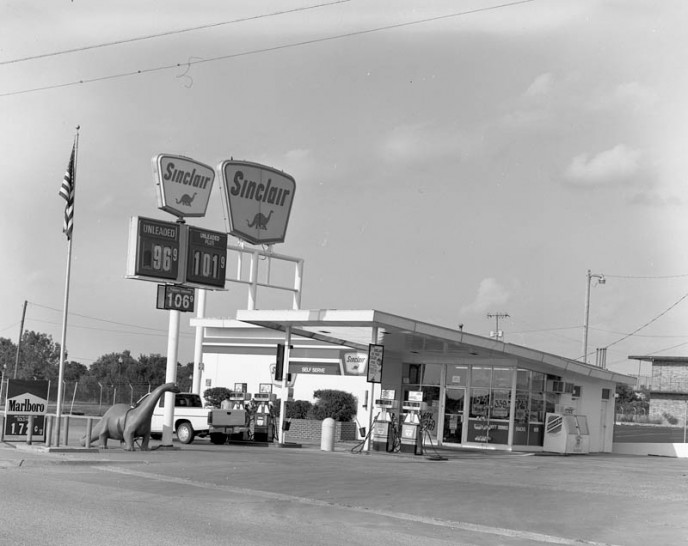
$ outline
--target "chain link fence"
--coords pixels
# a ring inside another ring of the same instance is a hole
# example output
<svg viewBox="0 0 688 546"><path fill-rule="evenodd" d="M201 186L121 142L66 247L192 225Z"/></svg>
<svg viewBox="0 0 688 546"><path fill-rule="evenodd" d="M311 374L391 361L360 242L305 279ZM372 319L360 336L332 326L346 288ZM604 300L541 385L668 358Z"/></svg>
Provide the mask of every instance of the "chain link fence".
<svg viewBox="0 0 688 546"><path fill-rule="evenodd" d="M155 389L159 385L150 383L133 383L125 382L117 383L99 382L91 380L80 382L76 381L63 383L62 414L75 414L100 416L110 407L115 404L122 403L132 405L136 403L141 397ZM49 385L49 412L54 412L56 408L58 395L58 381L51 381ZM7 388L7 378L2 384L0 390L0 405L4 410Z"/></svg>

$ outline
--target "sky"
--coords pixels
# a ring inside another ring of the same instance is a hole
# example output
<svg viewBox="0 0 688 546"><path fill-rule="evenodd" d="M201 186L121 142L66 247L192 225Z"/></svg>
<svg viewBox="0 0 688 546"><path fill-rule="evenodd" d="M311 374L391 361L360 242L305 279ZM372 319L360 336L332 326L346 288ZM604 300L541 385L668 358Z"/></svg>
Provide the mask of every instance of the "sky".
<svg viewBox="0 0 688 546"><path fill-rule="evenodd" d="M67 329L67 358L88 365L104 354L128 350L135 355L167 352L169 313L155 308L156 283L125 278L130 217L141 216L173 221L174 217L159 209L150 159L160 153L185 155L213 167L232 157L281 169L295 178L296 189L285 241L272 247L274 252L304 259L302 309L375 309L488 337L496 328L496 313L505 341L573 359L581 359L588 270L597 276L590 281L589 353L606 346L608 369L647 376L651 371L628 355L688 356L688 184L688 71L687 4L679 0L412 1L408 0L157 1L141 2L1 0L0 5L0 183L3 197L0 284L0 336L17 341L24 302L28 302L24 327L61 339L68 243L61 230L65 204L58 192L79 125L75 212ZM245 285L228 282L226 291L208 293L206 316L232 318L249 304ZM226 232L227 223L217 178L205 217L189 219L191 225ZM194 331L185 312L181 320L178 361L193 362ZM256 302L259 309L291 308L289 292L262 289ZM291 269L273 263L271 281L291 283Z"/></svg>

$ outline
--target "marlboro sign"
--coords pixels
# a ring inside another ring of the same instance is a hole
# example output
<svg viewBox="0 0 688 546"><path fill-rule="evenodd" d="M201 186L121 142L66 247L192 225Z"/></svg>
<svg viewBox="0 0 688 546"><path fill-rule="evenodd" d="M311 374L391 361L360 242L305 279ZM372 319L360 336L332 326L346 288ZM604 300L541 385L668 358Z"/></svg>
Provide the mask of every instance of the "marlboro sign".
<svg viewBox="0 0 688 546"><path fill-rule="evenodd" d="M295 180L290 175L272 168L251 162L229 160L221 163L218 167L223 195L223 201L229 221L228 230L230 234L253 244L270 244L284 242L295 191Z"/></svg>

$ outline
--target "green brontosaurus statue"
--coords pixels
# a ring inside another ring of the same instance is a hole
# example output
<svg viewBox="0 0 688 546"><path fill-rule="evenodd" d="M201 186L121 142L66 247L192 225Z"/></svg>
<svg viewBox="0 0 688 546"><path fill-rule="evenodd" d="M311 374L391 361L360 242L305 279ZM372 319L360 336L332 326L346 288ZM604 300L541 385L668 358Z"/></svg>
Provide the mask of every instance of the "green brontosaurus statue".
<svg viewBox="0 0 688 546"><path fill-rule="evenodd" d="M160 397L166 392L180 393L175 383L167 383L158 387L152 392L139 404L133 407L127 404L116 404L110 407L93 429L91 435L91 442L100 441L102 449L107 449L107 439L124 441L126 451L134 451L134 438L142 437L141 450L147 450L151 434L151 423L153 411ZM86 445L86 435L81 440L82 447Z"/></svg>

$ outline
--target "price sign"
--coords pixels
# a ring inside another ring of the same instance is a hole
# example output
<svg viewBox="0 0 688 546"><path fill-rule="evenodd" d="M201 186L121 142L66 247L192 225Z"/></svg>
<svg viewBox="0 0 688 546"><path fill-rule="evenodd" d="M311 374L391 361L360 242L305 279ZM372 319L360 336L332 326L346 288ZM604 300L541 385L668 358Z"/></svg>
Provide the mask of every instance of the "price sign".
<svg viewBox="0 0 688 546"><path fill-rule="evenodd" d="M139 217L134 217L131 222L130 231L129 256L128 260L127 275L135 278L140 277L145 278L178 281L181 246L181 228L180 224Z"/></svg>
<svg viewBox="0 0 688 546"><path fill-rule="evenodd" d="M157 302L157 309L176 310L183 312L194 312L195 288L170 285L158 285Z"/></svg>
<svg viewBox="0 0 688 546"><path fill-rule="evenodd" d="M227 234L189 226L188 233L186 280L187 283L215 288L224 288L225 282L225 273L227 257Z"/></svg>
<svg viewBox="0 0 688 546"><path fill-rule="evenodd" d="M5 429L4 434L5 440L12 441L25 440L27 435L29 420L29 415L22 415L8 414L5 419ZM45 417L42 415L35 415L33 418L33 428L32 435L33 441L45 441Z"/></svg>

